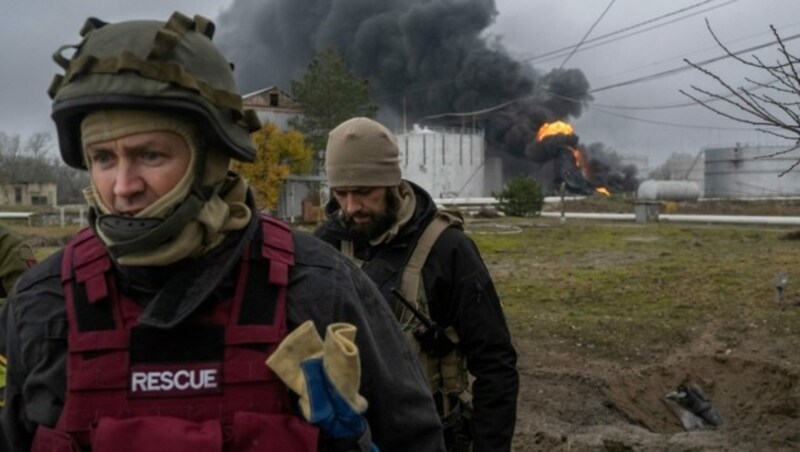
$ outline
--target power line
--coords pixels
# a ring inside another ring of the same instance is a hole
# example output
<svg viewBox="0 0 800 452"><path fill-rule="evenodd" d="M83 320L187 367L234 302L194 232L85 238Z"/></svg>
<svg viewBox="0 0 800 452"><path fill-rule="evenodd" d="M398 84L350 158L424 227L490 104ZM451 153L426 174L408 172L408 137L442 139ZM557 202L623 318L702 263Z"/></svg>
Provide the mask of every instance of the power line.
<svg viewBox="0 0 800 452"><path fill-rule="evenodd" d="M693 101L661 105L641 106L619 105L614 105L594 103L592 105L603 108L618 110L641 110L646 111L663 110L690 107L697 106L699 102ZM763 82L751 85L743 89L750 91L756 90L779 83L781 81L777 79L768 82ZM724 95L720 94L715 97L708 97L700 102L707 103L719 101L723 98L728 98L736 96L737 94L729 93ZM553 93L549 94L555 97L570 101L579 102L575 99Z"/></svg>
<svg viewBox="0 0 800 452"><path fill-rule="evenodd" d="M375 100L382 100L391 99L408 94L412 94L425 91L430 89L431 85L449 85L456 82L453 80L431 80L420 86L415 89L407 90L402 93L398 92L377 97ZM598 37L587 40L586 42L592 42L617 33L628 30L659 19L665 17L708 3L719 0L705 0L699 3L653 19ZM729 4L739 0L730 0L722 4L695 13L694 15L700 14ZM581 48L581 51L586 50L627 37L628 35L593 46ZM520 63L524 63L540 57L551 53L516 61ZM559 52L577 47L579 45L572 45L553 52ZM660 27L692 16L688 16L659 25ZM551 58L546 59L545 61L560 57L561 53ZM648 31L658 27L654 27L649 29L640 32ZM567 60L561 65L565 64ZM520 99L516 99L512 101L515 101ZM496 107L489 107L493 109ZM610 4L606 10L610 7Z"/></svg>
<svg viewBox="0 0 800 452"><path fill-rule="evenodd" d="M682 60L690 56L713 50L719 49L719 45L713 45L688 53L684 53L680 56L674 56L634 67L613 73L593 77L594 80L612 79L618 76L628 74L644 68L649 68L657 66L663 63L674 62L674 60ZM765 31L726 41L725 44L729 46L753 38L758 38L767 35L772 37L772 31ZM796 27L800 22L795 22L775 28L776 30L786 32L786 30Z"/></svg>
<svg viewBox="0 0 800 452"><path fill-rule="evenodd" d="M588 93L593 93L653 80L676 74L692 68L688 63L687 65L661 72L598 88L589 90ZM500 109L516 102L537 96L539 94L532 94L508 100L495 106L476 111L466 112L462 112L444 113L426 117L421 119L429 119L450 116L467 116L483 114ZM760 49L778 43L777 39L769 42L734 52L728 53L697 63L698 66L702 66L747 52ZM786 38L782 38L782 42L788 42L795 39L800 38L800 33ZM752 130L750 129L726 128L725 130ZM560 97L576 102L577 100L563 96ZM609 114L617 115L622 117L626 116L609 112ZM707 128L709 127L690 126L700 128ZM553 93L549 93L550 95L559 96ZM663 125L674 125L676 124L664 124ZM634 119L632 116L627 119Z"/></svg>
<svg viewBox="0 0 800 452"><path fill-rule="evenodd" d="M583 47L580 51L587 50L608 44L626 38L633 36L671 24L703 13L726 6L739 0L730 0L724 3L674 19L670 21L612 39L595 44L595 45ZM616 35L665 18L708 3L717 0L707 0L676 11L627 27L588 40L583 44L592 43ZM574 54L578 45L572 45L543 54L519 60L522 62L537 61L549 61L559 57L564 54L567 50L573 49Z"/></svg>
<svg viewBox="0 0 800 452"><path fill-rule="evenodd" d="M632 79L625 81L589 90L589 94L607 90L662 78L682 72L694 68L690 63L682 66L657 73ZM776 44L778 40L774 40L769 42L765 43L728 54L728 53L696 63L697 66L702 66L745 53L756 50ZM782 41L787 42L795 39L800 38L800 33L786 38L782 38Z"/></svg>
<svg viewBox="0 0 800 452"><path fill-rule="evenodd" d="M428 116L421 118L423 120L430 119L434 119L444 117L459 117L480 116L480 115L501 109L522 99L531 97L535 97L535 95L530 95L523 98L513 99L491 107L479 110L469 112L459 113L458 112L437 114Z"/></svg>
<svg viewBox="0 0 800 452"><path fill-rule="evenodd" d="M562 69L567 62L574 54L580 47L585 41L589 35L610 9L617 0L612 0L605 9L586 32L579 43L572 48L572 50L562 62L558 69Z"/></svg>
<svg viewBox="0 0 800 452"><path fill-rule="evenodd" d="M634 121L664 126L689 129L716 130L747 131L755 131L755 128L732 127L703 126L695 124L686 124L646 119L614 112L589 104L586 108L605 114Z"/></svg>

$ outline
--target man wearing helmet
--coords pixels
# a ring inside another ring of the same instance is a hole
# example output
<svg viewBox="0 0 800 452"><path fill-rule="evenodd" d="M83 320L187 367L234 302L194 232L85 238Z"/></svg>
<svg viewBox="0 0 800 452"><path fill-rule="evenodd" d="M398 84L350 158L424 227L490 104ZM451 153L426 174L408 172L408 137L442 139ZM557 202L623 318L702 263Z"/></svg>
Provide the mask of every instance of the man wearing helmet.
<svg viewBox="0 0 800 452"><path fill-rule="evenodd" d="M329 220L314 232L317 236L330 243L357 262L376 284L394 309L427 374L444 427L448 451L510 451L515 423L518 377L515 352L497 293L476 246L463 232L461 217L438 210L430 195L417 185L401 178L399 151L395 136L383 125L368 118L351 118L330 131L324 163L333 197L326 207Z"/></svg>
<svg viewBox="0 0 800 452"><path fill-rule="evenodd" d="M90 18L80 33L84 37L71 57L53 56L66 72L56 77L50 90L62 157L69 166L88 169L92 184L84 192L91 207L90 228L80 232L66 247L24 275L8 302L6 329L8 366L7 402L0 419L11 450L122 450L219 451L367 450L376 445L382 450L442 450L441 426L422 374L391 314L373 284L345 259L310 235L292 232L286 225L257 213L248 184L228 169L230 158L252 162L255 153L248 133L258 127L254 114L243 111L229 64L211 42L213 24L206 19L175 14L166 22L132 21L109 24Z"/></svg>

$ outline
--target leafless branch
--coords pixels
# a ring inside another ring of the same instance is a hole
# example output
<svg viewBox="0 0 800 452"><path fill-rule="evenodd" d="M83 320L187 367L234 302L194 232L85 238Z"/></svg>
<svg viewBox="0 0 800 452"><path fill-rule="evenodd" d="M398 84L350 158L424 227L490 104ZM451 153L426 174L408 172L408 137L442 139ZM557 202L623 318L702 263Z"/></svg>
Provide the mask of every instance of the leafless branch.
<svg viewBox="0 0 800 452"><path fill-rule="evenodd" d="M715 41L723 50L728 56L748 66L754 67L758 69L766 69L768 68L760 64L749 61L741 57L737 54L733 52L719 40L710 25L708 19L706 19L706 26Z"/></svg>
<svg viewBox="0 0 800 452"><path fill-rule="evenodd" d="M762 133L774 136L780 138L788 140L795 140L798 138L795 136L793 136L781 134L773 130L761 128L756 128L756 131Z"/></svg>
<svg viewBox="0 0 800 452"><path fill-rule="evenodd" d="M774 26L770 26L779 55L774 63L766 63L765 60L754 54L749 57L740 56L741 52L733 52L720 40L706 19L706 27L714 40L727 56L744 65L767 73L772 78L770 82L760 82L747 77L743 78L752 86L744 87L740 86L736 87L717 74L688 60L687 64L700 71L724 89L723 93L717 94L691 84L692 92L680 91L696 103L721 116L741 123L751 125L758 131L794 143L790 148L757 158L766 159L786 154L800 149L800 67L800 59L786 48L786 42ZM781 173L781 176L800 167L800 157L788 169ZM715 107L708 104L713 101L719 101ZM697 93L708 97L702 100ZM796 39L796 35L788 39ZM754 92L760 88L762 92Z"/></svg>
<svg viewBox="0 0 800 452"><path fill-rule="evenodd" d="M767 159L787 154L791 152L800 148L800 144L796 144L790 148L772 153L765 155L757 156L753 158L757 160L763 159Z"/></svg>

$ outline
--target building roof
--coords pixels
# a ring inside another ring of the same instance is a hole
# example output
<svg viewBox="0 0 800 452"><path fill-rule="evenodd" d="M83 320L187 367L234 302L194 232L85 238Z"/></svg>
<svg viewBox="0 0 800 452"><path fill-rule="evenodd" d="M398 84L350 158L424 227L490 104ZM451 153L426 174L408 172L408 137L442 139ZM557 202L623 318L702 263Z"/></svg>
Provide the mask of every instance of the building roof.
<svg viewBox="0 0 800 452"><path fill-rule="evenodd" d="M302 110L302 105L298 102L288 93L273 85L247 94L242 97L243 103L246 107L253 108L259 110L268 110L290 112L300 113Z"/></svg>

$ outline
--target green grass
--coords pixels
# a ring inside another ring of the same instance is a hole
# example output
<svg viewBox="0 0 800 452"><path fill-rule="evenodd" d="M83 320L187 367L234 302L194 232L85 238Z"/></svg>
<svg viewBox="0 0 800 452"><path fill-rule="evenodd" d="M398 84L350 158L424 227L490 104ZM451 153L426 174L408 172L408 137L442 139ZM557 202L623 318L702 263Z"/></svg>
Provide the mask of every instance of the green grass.
<svg viewBox="0 0 800 452"><path fill-rule="evenodd" d="M531 218L525 219L504 218L493 220L470 221L467 227L480 249L500 294L515 341L537 348L616 359L636 360L663 353L681 346L708 330L719 340L734 347L752 324L767 325L771 331L793 340L800 340L800 305L778 310L775 304L774 280L778 273L788 273L789 282L785 299L796 304L800 296L800 268L797 264L800 253L800 240L783 239L792 228L616 223L572 220L562 225L557 219ZM31 228L13 225L14 230L30 238L39 259L55 251L67 236L76 232L78 228L40 227ZM511 226L517 227L520 233L507 233ZM502 230L492 227L495 222L505 226Z"/></svg>
<svg viewBox="0 0 800 452"><path fill-rule="evenodd" d="M788 299L798 299L798 291L792 291L792 277L800 277L795 269L800 242L781 239L790 229L719 226L691 226L668 224L605 223L585 221L571 221L564 224L546 219L523 220L505 220L523 227L519 234L472 233L493 276L515 338L533 342L537 346L572 352L586 350L597 356L616 358L658 353L684 344L702 332L711 323L721 326L717 337L727 343L735 343L740 335L752 322L765 322L786 334L800 336L800 306L779 311L774 302L774 278L777 273L789 273Z"/></svg>
<svg viewBox="0 0 800 452"><path fill-rule="evenodd" d="M4 222L3 225L25 238L32 247L37 260L42 260L62 247L70 237L81 229L77 226L59 227L61 226L36 226L30 227L22 222Z"/></svg>

